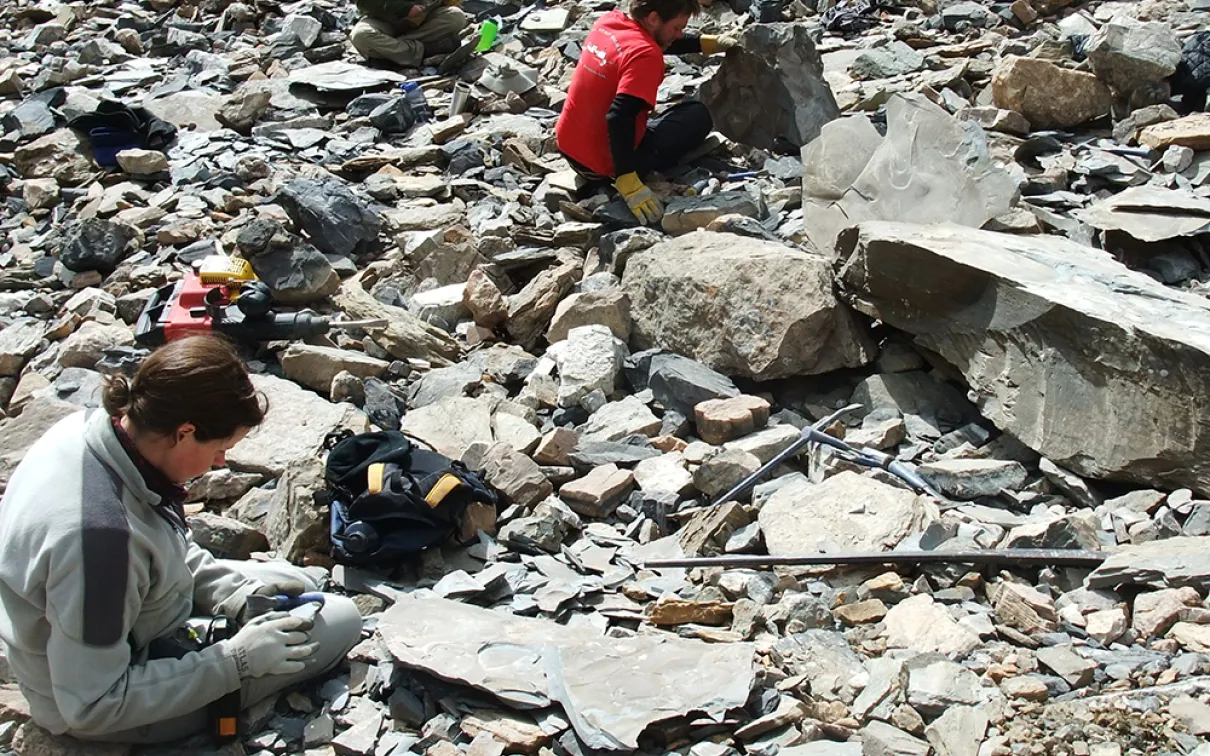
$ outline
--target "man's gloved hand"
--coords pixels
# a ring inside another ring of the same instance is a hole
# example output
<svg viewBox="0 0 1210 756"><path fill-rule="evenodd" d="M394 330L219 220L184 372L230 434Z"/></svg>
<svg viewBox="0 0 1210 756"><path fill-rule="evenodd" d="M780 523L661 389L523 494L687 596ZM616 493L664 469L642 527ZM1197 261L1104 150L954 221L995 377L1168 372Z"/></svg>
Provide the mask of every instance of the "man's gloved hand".
<svg viewBox="0 0 1210 756"><path fill-rule="evenodd" d="M615 187L619 192L636 218L643 224L650 224L659 222L663 216L663 207L660 201L639 178L637 173L632 172L617 177L614 183Z"/></svg>
<svg viewBox="0 0 1210 756"><path fill-rule="evenodd" d="M314 655L319 644L308 642L310 638L307 631L313 626L304 619L283 612L274 612L251 619L233 638L223 642L236 663L241 679L257 678L269 675L289 675L301 672L306 668L302 661Z"/></svg>
<svg viewBox="0 0 1210 756"><path fill-rule="evenodd" d="M701 35L700 42L702 53L708 55L712 55L716 53L723 53L739 45L739 41L736 37L729 35L723 35L719 36L711 35Z"/></svg>
<svg viewBox="0 0 1210 756"><path fill-rule="evenodd" d="M264 584L253 592L254 595L262 595L267 596L284 595L292 597L296 597L306 592L307 588L305 584L299 580L290 578L284 578ZM249 621L246 604L239 612L236 618L241 626Z"/></svg>

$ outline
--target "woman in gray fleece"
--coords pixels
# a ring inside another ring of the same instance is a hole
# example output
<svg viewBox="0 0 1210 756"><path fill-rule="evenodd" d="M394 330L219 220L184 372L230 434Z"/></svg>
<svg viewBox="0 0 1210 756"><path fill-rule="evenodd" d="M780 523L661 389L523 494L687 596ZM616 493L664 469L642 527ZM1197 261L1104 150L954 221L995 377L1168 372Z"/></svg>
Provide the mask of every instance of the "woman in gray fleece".
<svg viewBox="0 0 1210 756"><path fill-rule="evenodd" d="M184 516L185 483L226 461L224 454L262 421L266 410L233 346L215 336L196 336L172 342L148 356L133 380L111 378L104 393L104 410L83 411L59 421L31 448L12 476L0 505L0 637L35 722L53 733L86 739L148 743L177 739L206 729L208 705L238 690L245 708L288 686L332 669L360 638L361 620L354 604L344 597L329 596L314 621L278 612L247 619L244 605L249 594L296 594L316 588L305 573L291 566L219 560L194 543ZM175 641L190 617L224 615L243 625L233 636L196 650Z"/></svg>

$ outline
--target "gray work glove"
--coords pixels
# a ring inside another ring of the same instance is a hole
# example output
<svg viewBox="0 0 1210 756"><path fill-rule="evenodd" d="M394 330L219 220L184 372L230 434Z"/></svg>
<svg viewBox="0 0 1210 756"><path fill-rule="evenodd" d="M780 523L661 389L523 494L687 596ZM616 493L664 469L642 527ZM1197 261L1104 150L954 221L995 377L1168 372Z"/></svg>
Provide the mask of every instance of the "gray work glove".
<svg viewBox="0 0 1210 756"><path fill-rule="evenodd" d="M298 579L285 578L264 583L257 589L252 594L266 596L283 595L296 597L307 591L306 585ZM247 616L247 606L245 605L239 612L237 620L242 627L251 619Z"/></svg>
<svg viewBox="0 0 1210 756"><path fill-rule="evenodd" d="M289 675L301 672L305 669L304 660L311 657L317 650L319 644L307 642L311 639L307 632L312 626L307 621L284 612L274 612L253 618L232 638L223 642L227 647L228 654L235 660L241 679L257 678L269 675Z"/></svg>

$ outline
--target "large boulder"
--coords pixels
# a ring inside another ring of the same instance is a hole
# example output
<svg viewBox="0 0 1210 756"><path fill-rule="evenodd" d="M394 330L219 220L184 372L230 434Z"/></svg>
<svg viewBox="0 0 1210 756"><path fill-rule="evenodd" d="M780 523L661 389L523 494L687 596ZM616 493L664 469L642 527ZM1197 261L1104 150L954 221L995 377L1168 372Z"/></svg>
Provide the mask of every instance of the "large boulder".
<svg viewBox="0 0 1210 756"><path fill-rule="evenodd" d="M361 433L369 429L365 415L351 404L334 404L288 380L268 375L254 375L252 379L256 389L264 395L268 403L268 410L264 422L227 453L228 466L233 470L263 473L272 476L280 476L293 461L316 458L328 433L345 428Z"/></svg>
<svg viewBox="0 0 1210 756"><path fill-rule="evenodd" d="M1021 113L1034 128L1044 129L1073 127L1107 114L1112 106L1112 96L1106 85L1094 75L1064 68L1043 59L1011 56L1004 59L994 73L992 80L993 99L996 107Z"/></svg>
<svg viewBox="0 0 1210 756"><path fill-rule="evenodd" d="M1015 201L1017 190L1013 178L992 161L985 132L977 123L957 119L921 95L897 94L888 102L886 138L880 136L866 116L853 116L827 123L819 137L802 149L804 168L804 227L813 244L830 253L840 231L863 220L908 220L921 223L951 222L978 228L992 218L1007 212Z"/></svg>
<svg viewBox="0 0 1210 756"><path fill-rule="evenodd" d="M944 358L964 375L984 416L1054 463L1081 476L1138 482L1156 488L1187 488L1210 494L1210 437L1201 431L1210 421L1210 302L1166 287L1145 275L1130 270L1102 251L1059 238L1014 236L954 227L867 222L843 236L837 279L843 295L858 309L916 337L916 344Z"/></svg>
<svg viewBox="0 0 1210 756"><path fill-rule="evenodd" d="M1162 22L1141 22L1120 15L1104 25L1092 38L1087 51L1088 60L1094 73L1115 92L1126 95L1141 87L1158 82L1173 74L1181 58L1181 46L1169 25Z"/></svg>
<svg viewBox="0 0 1210 756"><path fill-rule="evenodd" d="M867 364L875 352L863 327L835 297L828 260L771 242L727 234L699 231L664 242L631 258L622 282L632 301L633 341L640 349L659 347L688 356L724 374L764 380L824 372Z"/></svg>
<svg viewBox="0 0 1210 756"><path fill-rule="evenodd" d="M703 85L700 95L710 111L717 129L735 141L764 149L771 149L779 138L798 148L815 138L824 124L839 116L839 110L829 86L823 77L823 63L812 41L809 28L800 23L753 24L746 28L737 47L731 50L712 78Z"/></svg>

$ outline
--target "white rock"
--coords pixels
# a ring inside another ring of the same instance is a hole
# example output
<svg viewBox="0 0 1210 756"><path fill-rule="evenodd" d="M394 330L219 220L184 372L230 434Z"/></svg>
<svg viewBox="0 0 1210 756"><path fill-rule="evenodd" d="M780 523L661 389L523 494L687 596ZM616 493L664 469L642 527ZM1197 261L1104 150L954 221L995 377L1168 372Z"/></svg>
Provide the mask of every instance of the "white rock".
<svg viewBox="0 0 1210 756"><path fill-rule="evenodd" d="M662 426L661 422L642 401L632 394L619 401L607 404L597 412L593 414L581 430L581 441L618 441L630 435L654 436Z"/></svg>
<svg viewBox="0 0 1210 756"><path fill-rule="evenodd" d="M671 493L679 495L687 491L693 485L693 475L688 470L684 455L678 451L640 461L634 469L634 476L640 490L650 493Z"/></svg>
<svg viewBox="0 0 1210 756"><path fill-rule="evenodd" d="M904 648L920 653L937 652L953 657L962 655L980 646L979 637L958 623L943 606L934 602L930 595L921 594L902 601L890 610L884 620L884 634L889 648Z"/></svg>
<svg viewBox="0 0 1210 756"><path fill-rule="evenodd" d="M890 550L911 533L919 531L940 516L933 504L909 491L891 486L846 470L817 485L802 481L786 485L771 496L758 514L770 555L784 555L819 552Z"/></svg>
<svg viewBox="0 0 1210 756"><path fill-rule="evenodd" d="M625 346L615 338L608 327L601 325L589 325L570 329L563 348L557 353L560 381L558 396L559 407L573 407L596 389L607 395L613 393L617 377L621 371Z"/></svg>
<svg viewBox="0 0 1210 756"><path fill-rule="evenodd" d="M167 157L161 152L156 150L134 149L129 149L118 152L117 157L119 165L126 173L133 175L152 175L168 171L170 167Z"/></svg>

